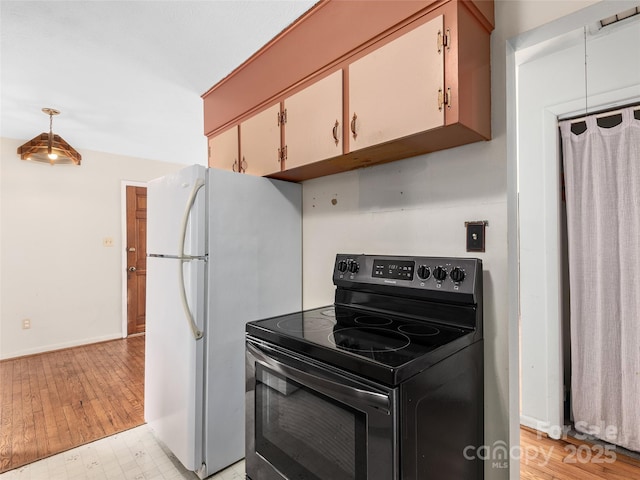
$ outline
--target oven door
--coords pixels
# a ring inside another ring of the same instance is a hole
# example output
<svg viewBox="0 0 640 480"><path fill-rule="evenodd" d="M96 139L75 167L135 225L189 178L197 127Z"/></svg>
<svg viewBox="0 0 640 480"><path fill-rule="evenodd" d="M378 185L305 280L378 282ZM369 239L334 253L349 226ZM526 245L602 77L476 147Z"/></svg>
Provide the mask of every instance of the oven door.
<svg viewBox="0 0 640 480"><path fill-rule="evenodd" d="M249 478L255 480L396 480L398 476L396 424L396 391L343 373L330 367L325 367L289 351L249 337L246 346L247 373L246 398L246 471Z"/></svg>

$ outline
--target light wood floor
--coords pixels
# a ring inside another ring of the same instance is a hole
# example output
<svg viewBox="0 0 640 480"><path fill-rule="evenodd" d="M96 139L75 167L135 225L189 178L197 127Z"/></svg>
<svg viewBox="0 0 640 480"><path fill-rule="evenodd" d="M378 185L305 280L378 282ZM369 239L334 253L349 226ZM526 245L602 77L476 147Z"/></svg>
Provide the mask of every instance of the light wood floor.
<svg viewBox="0 0 640 480"><path fill-rule="evenodd" d="M554 440L525 428L521 428L521 479L530 480L595 480L599 479L616 480L640 480L640 461L634 459L620 453L619 449L615 449L610 452L606 451L603 446L583 442L571 437L564 440Z"/></svg>
<svg viewBox="0 0 640 480"><path fill-rule="evenodd" d="M0 361L0 473L112 434L143 424L144 366L144 335L123 339Z"/></svg>
<svg viewBox="0 0 640 480"><path fill-rule="evenodd" d="M144 336L135 336L126 339L107 342L15 359L0 361L0 472L13 469L36 460L142 424L143 419L144 367ZM521 431L521 480L640 480L640 462L616 452L615 462L608 462L609 457L598 448L570 438L563 442L539 436L524 427Z"/></svg>

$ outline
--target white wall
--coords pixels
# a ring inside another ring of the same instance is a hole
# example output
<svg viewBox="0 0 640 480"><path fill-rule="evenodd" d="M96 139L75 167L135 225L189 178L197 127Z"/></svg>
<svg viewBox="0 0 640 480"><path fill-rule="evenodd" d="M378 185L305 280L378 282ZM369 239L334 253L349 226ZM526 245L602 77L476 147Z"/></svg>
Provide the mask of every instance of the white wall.
<svg viewBox="0 0 640 480"><path fill-rule="evenodd" d="M177 169L181 165L83 150L82 166L77 167L64 165L52 166L21 160L15 151L24 141L2 138L0 150L0 359L114 338L122 337L122 269L121 180L146 181ZM22 330L22 319L31 319L31 330ZM104 237L112 237L114 247L103 247Z"/></svg>
<svg viewBox="0 0 640 480"><path fill-rule="evenodd" d="M517 70L519 95L518 105L518 164L520 200L520 247L522 350L522 423L558 436L563 423L562 396L562 308L560 256L559 208L564 208L559 199L559 170L557 116L569 113L585 113L585 49L583 28L555 40L564 46L561 51L537 52L535 59L519 65ZM587 103L591 111L611 104L640 99L640 17L588 34L586 43L587 63ZM520 52L524 59L530 54L526 49Z"/></svg>

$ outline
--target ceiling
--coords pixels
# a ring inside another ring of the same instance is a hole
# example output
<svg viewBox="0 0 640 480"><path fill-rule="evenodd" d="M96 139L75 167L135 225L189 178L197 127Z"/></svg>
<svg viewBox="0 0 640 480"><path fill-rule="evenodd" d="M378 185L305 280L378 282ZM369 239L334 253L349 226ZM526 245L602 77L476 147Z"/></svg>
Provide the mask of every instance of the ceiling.
<svg viewBox="0 0 640 480"><path fill-rule="evenodd" d="M62 111L53 121L53 130L82 153L83 149L186 164L206 163L206 141L203 132L202 94L223 78L313 5L315 0L191 0L47 1L0 0L0 137L17 139L26 141L48 130L49 119L40 109L50 107Z"/></svg>

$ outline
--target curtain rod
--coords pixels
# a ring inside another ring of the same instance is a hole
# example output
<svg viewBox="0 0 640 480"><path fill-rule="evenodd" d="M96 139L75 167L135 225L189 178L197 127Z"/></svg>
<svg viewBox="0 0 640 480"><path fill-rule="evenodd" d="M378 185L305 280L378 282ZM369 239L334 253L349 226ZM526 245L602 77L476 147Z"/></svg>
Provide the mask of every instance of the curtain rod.
<svg viewBox="0 0 640 480"><path fill-rule="evenodd" d="M583 119L590 116L596 115L600 115L604 113L612 112L626 109L627 108L640 107L640 101L631 103L602 109L578 115L565 118L561 117L557 119L560 121L570 121L579 119Z"/></svg>

